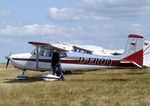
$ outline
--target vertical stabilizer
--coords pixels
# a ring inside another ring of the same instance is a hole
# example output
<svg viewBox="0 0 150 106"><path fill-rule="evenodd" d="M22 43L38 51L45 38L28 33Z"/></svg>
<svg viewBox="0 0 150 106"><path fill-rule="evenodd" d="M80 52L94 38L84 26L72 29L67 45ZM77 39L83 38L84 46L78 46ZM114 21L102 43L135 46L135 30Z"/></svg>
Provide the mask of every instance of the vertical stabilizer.
<svg viewBox="0 0 150 106"><path fill-rule="evenodd" d="M134 64L139 67L142 67L143 65L143 48L144 40L142 36L133 34L130 34L128 37L128 41L127 46L124 53L123 57L122 62L130 62Z"/></svg>

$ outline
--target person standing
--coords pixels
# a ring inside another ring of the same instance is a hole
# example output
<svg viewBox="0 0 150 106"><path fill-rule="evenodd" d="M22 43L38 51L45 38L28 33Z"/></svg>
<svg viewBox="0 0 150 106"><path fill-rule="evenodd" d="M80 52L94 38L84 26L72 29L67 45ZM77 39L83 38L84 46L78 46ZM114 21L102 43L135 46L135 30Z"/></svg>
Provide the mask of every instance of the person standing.
<svg viewBox="0 0 150 106"><path fill-rule="evenodd" d="M64 80L63 70L62 70L60 62L60 56L58 51L54 51L52 57L51 66L53 70L52 75L58 74L56 75L60 76L61 79Z"/></svg>

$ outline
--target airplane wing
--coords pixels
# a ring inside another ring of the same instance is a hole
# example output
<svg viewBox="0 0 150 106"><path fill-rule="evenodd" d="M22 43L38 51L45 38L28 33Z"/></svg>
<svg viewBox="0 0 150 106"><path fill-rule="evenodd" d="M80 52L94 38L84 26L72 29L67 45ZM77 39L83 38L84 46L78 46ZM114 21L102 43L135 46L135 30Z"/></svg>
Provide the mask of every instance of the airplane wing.
<svg viewBox="0 0 150 106"><path fill-rule="evenodd" d="M73 49L73 51L77 52L81 52L85 53L92 54L93 51L85 48L84 47L80 47L69 43L63 42L61 43L67 45L68 45L72 47Z"/></svg>
<svg viewBox="0 0 150 106"><path fill-rule="evenodd" d="M81 52L85 53L92 54L93 51L91 50L86 49L81 47L75 46L71 46L73 47L73 51Z"/></svg>
<svg viewBox="0 0 150 106"><path fill-rule="evenodd" d="M35 46L43 47L48 49L52 49L64 51L69 51L63 48L61 48L49 43L37 42L32 41L27 43L34 45Z"/></svg>

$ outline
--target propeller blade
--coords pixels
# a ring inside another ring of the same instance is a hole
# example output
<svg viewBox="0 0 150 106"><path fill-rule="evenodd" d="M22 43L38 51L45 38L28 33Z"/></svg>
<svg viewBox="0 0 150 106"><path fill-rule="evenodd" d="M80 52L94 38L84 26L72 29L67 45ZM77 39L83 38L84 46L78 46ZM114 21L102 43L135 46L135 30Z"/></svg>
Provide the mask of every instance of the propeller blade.
<svg viewBox="0 0 150 106"><path fill-rule="evenodd" d="M6 70L9 64L10 59L7 59Z"/></svg>
<svg viewBox="0 0 150 106"><path fill-rule="evenodd" d="M11 53L10 51L10 54L7 56L4 57L7 59L6 68L6 70L9 64Z"/></svg>

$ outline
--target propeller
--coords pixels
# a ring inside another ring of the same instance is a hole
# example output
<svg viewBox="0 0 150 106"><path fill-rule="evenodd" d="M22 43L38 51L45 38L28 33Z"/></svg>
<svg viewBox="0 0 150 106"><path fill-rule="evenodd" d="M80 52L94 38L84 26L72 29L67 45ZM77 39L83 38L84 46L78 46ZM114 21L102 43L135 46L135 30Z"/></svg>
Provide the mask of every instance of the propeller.
<svg viewBox="0 0 150 106"><path fill-rule="evenodd" d="M9 64L11 53L11 51L9 55L5 57L7 59L6 68L6 70Z"/></svg>
<svg viewBox="0 0 150 106"><path fill-rule="evenodd" d="M11 58L7 58L7 60L6 69L7 69L10 59Z"/></svg>

